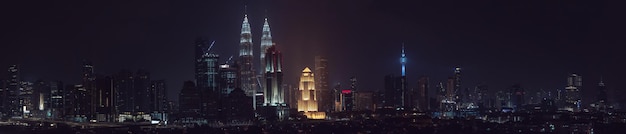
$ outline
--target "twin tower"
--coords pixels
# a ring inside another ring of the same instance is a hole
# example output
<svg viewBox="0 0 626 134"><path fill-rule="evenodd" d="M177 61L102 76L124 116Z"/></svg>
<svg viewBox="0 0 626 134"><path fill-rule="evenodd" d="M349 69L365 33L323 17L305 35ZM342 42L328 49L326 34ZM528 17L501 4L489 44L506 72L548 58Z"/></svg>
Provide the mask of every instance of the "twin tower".
<svg viewBox="0 0 626 134"><path fill-rule="evenodd" d="M285 102L285 89L282 88L283 81L282 66L282 54L276 47L275 43L273 43L267 16L264 20L260 48L260 60L258 68L258 72L255 69L253 63L254 56L253 51L253 45L251 29L248 19L247 14L244 14L241 33L239 59L240 87L245 91L248 96L253 96L254 110L261 106L270 107L278 107L277 112L277 116L282 116L287 114L281 108L285 108L288 106ZM317 112L317 102L315 98L315 84L313 80L313 74L309 68L304 68L300 86L302 99L298 99L298 111L303 111L307 117L324 119L325 113L321 112ZM254 74L259 72L258 76Z"/></svg>
<svg viewBox="0 0 626 134"><path fill-rule="evenodd" d="M284 96L284 92L282 88L282 54L275 46L272 40L272 38L267 16L264 20L260 48L260 54L258 72L255 69L253 62L254 57L253 48L252 32L248 19L247 14L244 15L240 37L239 65L240 81L240 86L248 96L253 96L255 110L259 106L285 106Z"/></svg>

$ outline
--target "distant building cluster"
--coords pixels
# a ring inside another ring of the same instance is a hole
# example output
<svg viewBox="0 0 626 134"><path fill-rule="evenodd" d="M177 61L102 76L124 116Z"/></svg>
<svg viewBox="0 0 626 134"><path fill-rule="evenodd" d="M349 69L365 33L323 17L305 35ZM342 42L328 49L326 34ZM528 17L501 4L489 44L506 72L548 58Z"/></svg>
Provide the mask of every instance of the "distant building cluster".
<svg viewBox="0 0 626 134"><path fill-rule="evenodd" d="M147 122L151 121L162 122L166 122L171 112L173 105L171 101L168 101L165 80L152 80L149 73L140 69L135 73L125 70L120 71L118 74L108 75L103 75L94 73L94 66L89 62L85 62L82 67L82 81L77 84L67 84L60 81L50 81L38 80L34 82L23 81L20 76L20 69L18 65L13 65L9 66L9 79L3 82L0 92L1 97L0 114L3 118L15 118L20 119L31 118L40 119L63 120L79 122L133 122L142 121Z"/></svg>

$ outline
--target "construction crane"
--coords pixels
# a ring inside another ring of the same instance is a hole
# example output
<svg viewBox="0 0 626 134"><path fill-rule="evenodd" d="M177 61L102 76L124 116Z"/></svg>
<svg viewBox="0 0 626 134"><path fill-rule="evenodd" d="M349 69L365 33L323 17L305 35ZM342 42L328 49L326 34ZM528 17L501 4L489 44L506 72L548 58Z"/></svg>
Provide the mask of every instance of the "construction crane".
<svg viewBox="0 0 626 134"><path fill-rule="evenodd" d="M232 60L233 56L234 55L231 55L226 62L227 65L231 60Z"/></svg>
<svg viewBox="0 0 626 134"><path fill-rule="evenodd" d="M208 54L214 45L215 41L212 41L210 45L205 52L205 54Z"/></svg>

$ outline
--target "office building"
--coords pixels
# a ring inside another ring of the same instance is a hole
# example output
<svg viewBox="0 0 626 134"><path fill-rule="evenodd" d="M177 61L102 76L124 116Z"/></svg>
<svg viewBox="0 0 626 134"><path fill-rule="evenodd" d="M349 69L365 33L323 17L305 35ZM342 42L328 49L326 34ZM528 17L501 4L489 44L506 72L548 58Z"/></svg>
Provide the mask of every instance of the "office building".
<svg viewBox="0 0 626 134"><path fill-rule="evenodd" d="M304 112L305 115L310 119L321 119L325 118L325 116L324 112L318 112L318 108L317 93L315 87L314 74L307 66L302 72L302 74L300 78L299 88L300 96L298 100L298 111L300 112Z"/></svg>
<svg viewBox="0 0 626 134"><path fill-rule="evenodd" d="M315 73L316 71L315 80L315 88L318 95L317 94L317 99L319 103L319 110L322 111L329 112L333 109L334 103L333 91L329 88L329 77L328 64L328 60L326 57L320 56L316 56L315 59Z"/></svg>
<svg viewBox="0 0 626 134"><path fill-rule="evenodd" d="M238 76L238 72L237 74L238 69L236 64L231 64L225 63L220 65L219 74L219 83L220 91L221 96L226 96L231 93L234 89L239 87Z"/></svg>
<svg viewBox="0 0 626 134"><path fill-rule="evenodd" d="M282 89L282 56L281 52L277 50L276 46L272 46L267 49L266 56L265 79L266 77L266 88L264 92L265 98L265 106L271 106L284 105L284 92Z"/></svg>
<svg viewBox="0 0 626 134"><path fill-rule="evenodd" d="M567 85L565 88L565 104L563 108L565 110L576 112L579 112L581 109L581 99L580 92L582 88L582 76L581 76L574 73L568 77L567 81Z"/></svg>
<svg viewBox="0 0 626 134"><path fill-rule="evenodd" d="M180 112L179 118L195 118L193 119L201 118L201 114L200 111L201 105L200 101L201 99L201 95L200 90L197 89L195 85L196 84L191 81L185 81L182 90L180 91L179 98L179 114Z"/></svg>
<svg viewBox="0 0 626 134"><path fill-rule="evenodd" d="M419 78L417 84L418 85L417 90L417 95L416 97L418 109L421 111L429 111L430 109L429 103L430 105L429 98L429 77L423 76Z"/></svg>
<svg viewBox="0 0 626 134"><path fill-rule="evenodd" d="M259 85L260 89L264 89L267 85L266 84L265 79L263 79L263 75L265 70L264 68L266 67L266 60L265 58L267 49L272 46L274 45L272 41L272 37L270 28L269 24L268 19L269 18L265 17L263 26L262 30L262 34L260 47L259 51L260 55L260 62L258 67L259 81Z"/></svg>
<svg viewBox="0 0 626 134"><path fill-rule="evenodd" d="M49 83L50 91L50 98L49 103L50 107L50 118L55 119L62 119L64 114L64 93L65 91L63 83L60 81L53 81Z"/></svg>
<svg viewBox="0 0 626 134"><path fill-rule="evenodd" d="M95 112L95 118L92 119L101 122L115 122L115 119L118 113L117 112L115 101L115 94L116 94L114 86L114 80L112 76L107 76L97 75L95 81L95 89L94 87L95 92L92 98L96 99L93 105L96 107Z"/></svg>
<svg viewBox="0 0 626 134"><path fill-rule="evenodd" d="M7 117L22 117L23 113L22 106L21 104L19 95L21 94L20 87L21 89L20 78L20 73L18 65L10 65L8 69L8 79L5 84L3 100L3 114Z"/></svg>
<svg viewBox="0 0 626 134"><path fill-rule="evenodd" d="M238 66L240 76L239 81L241 85L240 87L245 91L248 96L254 96L256 93L256 89L257 83L252 61L254 59L253 52L253 46L251 30L248 20L247 14L245 14L243 19L241 32L240 37L240 43L239 48L240 46Z"/></svg>

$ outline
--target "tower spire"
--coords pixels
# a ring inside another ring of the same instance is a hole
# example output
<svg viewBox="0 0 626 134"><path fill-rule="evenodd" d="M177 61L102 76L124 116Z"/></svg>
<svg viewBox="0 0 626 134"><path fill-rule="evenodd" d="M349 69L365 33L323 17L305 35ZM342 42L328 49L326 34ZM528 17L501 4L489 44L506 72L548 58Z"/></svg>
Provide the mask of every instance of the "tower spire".
<svg viewBox="0 0 626 134"><path fill-rule="evenodd" d="M270 46L273 46L273 44L270 27L269 24L268 19L266 16L264 19L264 24L263 24L261 41L260 50L260 67L263 68L265 67L265 54L267 50ZM263 70L258 70L261 71L265 71ZM260 72L263 73L265 72Z"/></svg>
<svg viewBox="0 0 626 134"><path fill-rule="evenodd" d="M405 76L406 74L406 67L405 69L406 61L406 57L405 52L404 43L402 43L402 51L400 61L402 66L401 70L402 68L402 76Z"/></svg>

